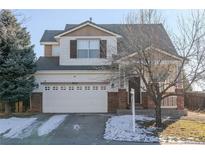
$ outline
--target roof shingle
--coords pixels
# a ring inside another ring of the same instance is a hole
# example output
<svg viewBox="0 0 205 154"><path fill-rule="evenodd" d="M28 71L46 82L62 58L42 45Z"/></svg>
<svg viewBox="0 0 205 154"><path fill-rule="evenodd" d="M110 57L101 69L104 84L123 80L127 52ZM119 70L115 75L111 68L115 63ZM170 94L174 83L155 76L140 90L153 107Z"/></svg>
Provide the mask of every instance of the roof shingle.
<svg viewBox="0 0 205 154"><path fill-rule="evenodd" d="M142 28L146 30L146 35L149 34L155 47L175 55L177 54L176 50L170 38L167 33L162 24L135 24L131 26L135 29L136 37L140 38L142 35L137 35L141 33L142 34ZM69 30L77 26L80 26L77 24L66 24L65 29L63 30L46 30L43 35L40 42L56 42L55 38L54 37L59 34ZM94 24L100 27L104 28L108 30L121 35L122 36L127 35L125 34L124 34L123 30L127 24Z"/></svg>
<svg viewBox="0 0 205 154"><path fill-rule="evenodd" d="M99 66L91 65L59 65L59 57L39 57L39 58L36 63L37 69L38 71L47 70L109 70L110 68L110 66L108 65Z"/></svg>

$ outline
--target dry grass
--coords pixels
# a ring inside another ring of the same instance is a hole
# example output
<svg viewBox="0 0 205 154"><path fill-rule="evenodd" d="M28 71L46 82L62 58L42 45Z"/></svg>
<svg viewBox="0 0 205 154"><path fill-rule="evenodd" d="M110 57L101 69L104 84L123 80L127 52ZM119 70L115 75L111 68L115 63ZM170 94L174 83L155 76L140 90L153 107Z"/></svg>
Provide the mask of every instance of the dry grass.
<svg viewBox="0 0 205 154"><path fill-rule="evenodd" d="M180 119L175 121L171 120L168 120L164 122L163 123L162 129L159 129L154 132L154 133L156 136L160 136L164 138L172 138L177 140L188 141L201 142L205 142L205 122L200 120L194 119L195 120L189 119ZM155 125L155 121L151 121L147 122L143 122L143 126L147 128L148 127L156 126Z"/></svg>
<svg viewBox="0 0 205 154"><path fill-rule="evenodd" d="M205 142L205 123L199 122L200 121L184 120L179 120L177 121L172 123L166 126L166 127L160 134L165 137L174 137L179 138L183 140L188 140L200 142Z"/></svg>

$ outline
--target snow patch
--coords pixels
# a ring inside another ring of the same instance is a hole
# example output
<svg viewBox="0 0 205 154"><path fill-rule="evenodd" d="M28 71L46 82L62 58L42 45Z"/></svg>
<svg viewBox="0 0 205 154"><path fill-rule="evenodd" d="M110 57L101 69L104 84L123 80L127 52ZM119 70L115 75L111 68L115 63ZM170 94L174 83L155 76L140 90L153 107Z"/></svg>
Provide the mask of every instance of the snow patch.
<svg viewBox="0 0 205 154"><path fill-rule="evenodd" d="M67 115L56 115L54 116L53 116L39 127L38 130L38 136L41 136L49 134L51 132L57 128L65 119Z"/></svg>
<svg viewBox="0 0 205 154"><path fill-rule="evenodd" d="M74 126L73 124L73 129L77 131L81 130L80 129L80 125L79 124L75 124Z"/></svg>
<svg viewBox="0 0 205 154"><path fill-rule="evenodd" d="M130 115L125 115L121 116L114 116L109 119L108 120L106 123L106 127L105 131L104 138L108 140L129 141L148 142L159 142L159 138L153 135L154 128L150 129L143 128L140 124L136 123L136 129L135 134L132 130L132 116ZM135 118L136 121L150 121L154 120L154 118L142 116L143 115L136 115Z"/></svg>
<svg viewBox="0 0 205 154"><path fill-rule="evenodd" d="M24 130L35 122L37 118L21 118L11 117L13 118L5 119L0 119L0 134L4 134L3 137L8 138L25 138L21 135L24 133Z"/></svg>
<svg viewBox="0 0 205 154"><path fill-rule="evenodd" d="M141 115L136 115L135 118L136 121L152 121L156 119L152 117L149 117ZM129 114L128 116L130 116Z"/></svg>

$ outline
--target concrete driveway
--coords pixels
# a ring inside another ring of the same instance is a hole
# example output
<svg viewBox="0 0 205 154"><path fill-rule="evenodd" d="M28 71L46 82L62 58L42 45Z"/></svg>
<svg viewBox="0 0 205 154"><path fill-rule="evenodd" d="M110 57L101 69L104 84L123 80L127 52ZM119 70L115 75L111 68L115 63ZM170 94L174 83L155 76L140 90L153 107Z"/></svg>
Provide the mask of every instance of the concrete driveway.
<svg viewBox="0 0 205 154"><path fill-rule="evenodd" d="M33 144L54 144L58 145L67 144L67 145L74 144L82 145L99 144L104 144L102 145L109 144L145 144L143 143L130 142L110 141L103 139L103 136L105 128L105 124L109 117L113 116L109 114L68 114L68 115L62 124L50 133L48 135L40 136L37 135L37 130L40 125L46 121L51 117L57 114L38 114L40 115L31 116L37 118L37 122L33 125L32 124L31 133L29 136L22 139L10 138L5 138L2 136L0 136L0 144Z"/></svg>

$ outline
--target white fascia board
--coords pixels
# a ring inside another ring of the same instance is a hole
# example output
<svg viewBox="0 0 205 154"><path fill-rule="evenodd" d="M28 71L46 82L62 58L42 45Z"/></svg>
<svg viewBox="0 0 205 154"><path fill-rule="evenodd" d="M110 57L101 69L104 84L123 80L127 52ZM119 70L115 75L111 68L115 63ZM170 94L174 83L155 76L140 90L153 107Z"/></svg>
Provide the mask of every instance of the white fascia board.
<svg viewBox="0 0 205 154"><path fill-rule="evenodd" d="M157 51L167 55L174 58L179 60L182 61L184 59L182 58L181 58L172 54L169 53L165 51L158 48L152 47L151 48ZM150 49L149 47L148 49Z"/></svg>
<svg viewBox="0 0 205 154"><path fill-rule="evenodd" d="M132 57L138 53L136 52L135 52L131 54L121 58L115 61L118 63L122 62L122 61L127 59L128 58Z"/></svg>
<svg viewBox="0 0 205 154"><path fill-rule="evenodd" d="M183 59L174 55L171 54L163 50L157 48L151 47L149 47L144 50L147 50L152 49L157 51L163 54L165 54L178 60L182 61ZM126 59L134 56L138 53L136 52L135 52L131 54L121 58L116 61L117 62L121 62L122 60L126 60Z"/></svg>
<svg viewBox="0 0 205 154"><path fill-rule="evenodd" d="M110 34L120 38L121 37L123 36L120 35L115 33L100 27L95 25L91 23L85 23L85 24L78 26L72 29L58 35L53 38L59 38L64 35L74 31L88 25L98 29L102 31L106 32Z"/></svg>
<svg viewBox="0 0 205 154"><path fill-rule="evenodd" d="M36 74L110 74L111 72L112 71L104 70L50 70L52 71L46 70L39 70L41 71L36 71L35 75Z"/></svg>
<svg viewBox="0 0 205 154"><path fill-rule="evenodd" d="M56 42L40 42L40 45L58 45L60 43Z"/></svg>

